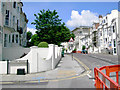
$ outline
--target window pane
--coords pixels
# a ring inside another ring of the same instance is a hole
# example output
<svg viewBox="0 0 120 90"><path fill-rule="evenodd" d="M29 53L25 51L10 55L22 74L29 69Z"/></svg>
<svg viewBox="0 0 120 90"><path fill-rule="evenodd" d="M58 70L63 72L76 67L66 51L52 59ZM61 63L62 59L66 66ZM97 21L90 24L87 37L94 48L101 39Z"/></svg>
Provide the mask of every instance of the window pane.
<svg viewBox="0 0 120 90"><path fill-rule="evenodd" d="M14 33L12 36L12 43L14 43Z"/></svg>
<svg viewBox="0 0 120 90"><path fill-rule="evenodd" d="M4 34L4 47L7 47L7 34Z"/></svg>
<svg viewBox="0 0 120 90"><path fill-rule="evenodd" d="M16 8L16 2L13 2L13 8Z"/></svg>
<svg viewBox="0 0 120 90"><path fill-rule="evenodd" d="M16 43L18 43L18 35L16 35Z"/></svg>
<svg viewBox="0 0 120 90"><path fill-rule="evenodd" d="M11 41L11 35L9 35L9 44Z"/></svg>

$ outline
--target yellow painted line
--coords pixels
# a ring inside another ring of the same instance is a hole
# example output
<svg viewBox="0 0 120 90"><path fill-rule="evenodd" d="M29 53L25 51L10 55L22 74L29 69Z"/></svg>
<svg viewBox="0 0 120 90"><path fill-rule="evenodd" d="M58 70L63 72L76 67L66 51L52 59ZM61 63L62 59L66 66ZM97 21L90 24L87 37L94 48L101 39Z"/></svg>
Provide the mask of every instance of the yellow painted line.
<svg viewBox="0 0 120 90"><path fill-rule="evenodd" d="M0 84L13 84L13 82L0 82Z"/></svg>
<svg viewBox="0 0 120 90"><path fill-rule="evenodd" d="M78 59L74 57L73 58L81 64L87 71L90 70L87 66Z"/></svg>

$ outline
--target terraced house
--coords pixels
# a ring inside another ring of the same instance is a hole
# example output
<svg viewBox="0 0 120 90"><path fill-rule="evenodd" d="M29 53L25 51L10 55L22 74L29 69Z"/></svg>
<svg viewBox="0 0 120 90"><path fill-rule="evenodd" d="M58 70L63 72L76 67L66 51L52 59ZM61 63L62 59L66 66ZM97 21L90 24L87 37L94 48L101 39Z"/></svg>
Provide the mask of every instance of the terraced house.
<svg viewBox="0 0 120 90"><path fill-rule="evenodd" d="M99 41L98 43L99 47L98 45L99 49L99 53L109 53L110 54L117 55L117 45L118 39L117 41L118 35L118 14L119 14L118 10L112 10L110 14L109 12L106 16L102 17L100 17L100 23L99 21L100 24L98 28L98 38L99 36L98 41Z"/></svg>
<svg viewBox="0 0 120 90"><path fill-rule="evenodd" d="M23 5L23 3L19 0L7 0L4 2L1 0L0 3L0 61L2 58L2 49L6 48L7 47L15 47L26 46L27 41L26 38L27 27L28 19L26 18L26 14L24 13L22 9Z"/></svg>

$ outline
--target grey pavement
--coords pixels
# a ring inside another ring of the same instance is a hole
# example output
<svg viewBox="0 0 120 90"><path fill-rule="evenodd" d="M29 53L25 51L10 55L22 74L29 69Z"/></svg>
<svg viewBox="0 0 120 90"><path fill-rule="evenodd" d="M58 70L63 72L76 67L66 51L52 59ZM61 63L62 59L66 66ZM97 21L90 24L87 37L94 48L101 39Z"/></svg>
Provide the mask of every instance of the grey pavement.
<svg viewBox="0 0 120 90"><path fill-rule="evenodd" d="M51 80L64 79L76 76L81 74L84 70L85 69L82 69L78 63L74 60L72 60L72 56L68 55L65 55L65 57L63 57L57 67L58 68L56 68L53 70L48 71L44 72L36 73L32 74L20 75L9 75L11 74L7 75L2 75L2 80L0 82L17 82L15 81L20 82L30 81L45 80Z"/></svg>
<svg viewBox="0 0 120 90"><path fill-rule="evenodd" d="M118 61L118 56L116 55L104 54L99 54L101 53L97 54L89 54L88 56L98 59L108 62L112 64L118 64L120 61L119 59Z"/></svg>

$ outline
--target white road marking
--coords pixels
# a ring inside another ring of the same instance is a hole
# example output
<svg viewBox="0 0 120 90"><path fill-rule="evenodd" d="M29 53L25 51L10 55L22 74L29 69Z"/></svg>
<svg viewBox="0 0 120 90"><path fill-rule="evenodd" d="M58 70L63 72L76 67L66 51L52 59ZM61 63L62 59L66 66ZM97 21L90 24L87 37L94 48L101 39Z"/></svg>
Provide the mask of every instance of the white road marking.
<svg viewBox="0 0 120 90"><path fill-rule="evenodd" d="M88 74L86 75L90 78L92 78L92 76Z"/></svg>
<svg viewBox="0 0 120 90"><path fill-rule="evenodd" d="M92 78L92 76L88 74L86 75L90 78ZM94 81L96 80L92 79L94 83Z"/></svg>
<svg viewBox="0 0 120 90"><path fill-rule="evenodd" d="M62 60L59 62L64 62Z"/></svg>
<svg viewBox="0 0 120 90"><path fill-rule="evenodd" d="M61 66L61 64L58 64L58 66Z"/></svg>

